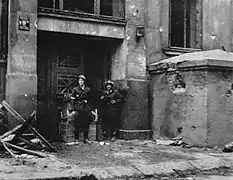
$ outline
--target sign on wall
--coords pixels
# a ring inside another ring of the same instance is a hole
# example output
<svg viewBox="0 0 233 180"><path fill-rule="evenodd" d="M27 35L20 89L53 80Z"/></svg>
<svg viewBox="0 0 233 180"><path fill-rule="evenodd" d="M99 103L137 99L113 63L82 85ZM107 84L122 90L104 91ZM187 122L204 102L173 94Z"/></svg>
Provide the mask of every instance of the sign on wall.
<svg viewBox="0 0 233 180"><path fill-rule="evenodd" d="M30 31L30 18L29 17L25 17L19 16L19 21L18 19L19 25L19 30L26 31Z"/></svg>

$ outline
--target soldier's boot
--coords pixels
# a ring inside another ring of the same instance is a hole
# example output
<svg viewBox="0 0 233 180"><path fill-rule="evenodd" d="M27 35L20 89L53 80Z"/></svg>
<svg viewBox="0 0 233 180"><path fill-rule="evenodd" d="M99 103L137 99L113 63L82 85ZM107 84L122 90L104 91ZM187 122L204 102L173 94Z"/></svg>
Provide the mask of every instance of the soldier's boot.
<svg viewBox="0 0 233 180"><path fill-rule="evenodd" d="M91 144L91 143L88 138L88 131L84 131L84 136L83 143L87 144Z"/></svg>
<svg viewBox="0 0 233 180"><path fill-rule="evenodd" d="M91 144L91 142L87 139L89 138L85 138L83 141L83 143L87 144Z"/></svg>

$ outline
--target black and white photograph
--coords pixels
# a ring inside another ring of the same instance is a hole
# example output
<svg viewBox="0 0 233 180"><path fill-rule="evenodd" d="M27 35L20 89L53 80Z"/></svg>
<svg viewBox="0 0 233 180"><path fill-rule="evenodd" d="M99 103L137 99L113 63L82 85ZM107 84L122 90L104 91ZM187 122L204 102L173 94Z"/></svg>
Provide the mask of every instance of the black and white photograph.
<svg viewBox="0 0 233 180"><path fill-rule="evenodd" d="M233 180L233 0L0 0L0 180Z"/></svg>

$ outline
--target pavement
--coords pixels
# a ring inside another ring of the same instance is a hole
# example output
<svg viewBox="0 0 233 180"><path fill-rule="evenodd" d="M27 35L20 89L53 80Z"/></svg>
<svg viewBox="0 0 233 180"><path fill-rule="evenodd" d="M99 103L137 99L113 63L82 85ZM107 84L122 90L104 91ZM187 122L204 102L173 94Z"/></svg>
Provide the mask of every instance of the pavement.
<svg viewBox="0 0 233 180"><path fill-rule="evenodd" d="M90 145L88 145L81 143L77 145L69 145L58 143L53 144L57 149L57 153L48 153L48 158L40 158L24 155L18 158L15 158L0 156L0 179L21 180L58 179L86 179L90 180L103 179L126 179L130 178L143 179L183 172L189 170L209 170L219 168L233 168L233 153L224 153L221 148L210 149L208 148L198 148L194 147L190 148L183 148L179 146L170 146L165 143L157 143L160 141L148 141L136 140L130 141L118 140L115 142L94 142Z"/></svg>

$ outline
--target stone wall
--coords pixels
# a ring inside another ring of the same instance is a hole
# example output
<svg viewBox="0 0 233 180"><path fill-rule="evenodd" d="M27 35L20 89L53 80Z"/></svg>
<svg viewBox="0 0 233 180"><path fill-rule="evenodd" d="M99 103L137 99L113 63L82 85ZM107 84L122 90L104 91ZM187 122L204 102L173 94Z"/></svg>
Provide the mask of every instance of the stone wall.
<svg viewBox="0 0 233 180"><path fill-rule="evenodd" d="M37 0L12 0L10 2L9 22L8 35L8 56L7 63L6 86L6 101L11 105L23 116L28 116L36 107L37 83L37 66L36 62L37 56L37 31L36 27L37 13ZM24 31L19 29L19 19L29 19L29 26L30 30ZM10 127L14 126L16 122L11 120L11 116L9 118Z"/></svg>
<svg viewBox="0 0 233 180"><path fill-rule="evenodd" d="M204 0L203 3L203 50L220 49L222 45L223 47L224 45L225 49L231 51L232 49L232 30L233 26L232 21L232 15L233 5L231 0Z"/></svg>
<svg viewBox="0 0 233 180"><path fill-rule="evenodd" d="M201 146L208 146L223 145L228 142L233 140L232 135L233 122L232 117L232 109L233 105L232 100L232 86L233 74L232 70L233 64L232 58L233 54L218 50L210 51L186 54L165 60L154 64L149 67L152 79L151 84L151 92L153 92L152 105L152 117L153 139L164 137L172 138L182 134L184 142L192 145Z"/></svg>
<svg viewBox="0 0 233 180"><path fill-rule="evenodd" d="M145 39L146 37L146 49L147 65L157 62L163 59L167 58L167 57L163 52L163 48L167 48L169 43L169 0L148 0L146 1L145 2L145 28L146 34Z"/></svg>
<svg viewBox="0 0 233 180"><path fill-rule="evenodd" d="M233 10L233 4L231 0L203 0L202 3L202 50L221 49L223 45L227 51L232 51L232 30L233 28L231 15ZM165 50L169 49L169 0L149 0L145 2L145 17L146 39L146 50L147 64L149 65L167 58L169 58ZM183 51L175 53L178 54L182 54ZM184 49L183 52L187 52Z"/></svg>
<svg viewBox="0 0 233 180"><path fill-rule="evenodd" d="M23 116L27 116L32 110L36 108L37 84L37 30L45 31L62 32L81 35L94 36L101 38L111 38L119 40L112 52L111 79L116 81L118 86L122 87L128 91L124 105L122 106L121 123L121 137L126 138L132 138L139 137L137 133L141 134L150 132L148 117L148 85L146 63L146 49L145 36L136 40L136 30L138 26L145 27L145 12L146 8L144 0L126 0L126 19L127 23L120 21L115 24L112 22L108 23L99 20L87 21L73 18L67 19L64 17L57 20L55 16L47 17L37 13L37 0L10 0L10 11L8 43L9 48L7 65L6 84L6 100ZM19 30L19 19L29 19L29 26L30 30ZM11 127L15 124L10 117ZM78 29L74 27L79 27Z"/></svg>
<svg viewBox="0 0 233 180"><path fill-rule="evenodd" d="M150 126L148 116L148 84L146 64L146 38L144 33L144 37L138 38L136 37L136 33L137 27L143 27L146 33L145 23L146 21L145 19L146 1L140 0L126 0L126 19L127 23L126 30L126 36L124 41L122 45L122 49L125 54L122 54L126 60L124 65L125 69L125 76L123 79L123 73L118 73L119 71L115 71L111 72L118 75L116 77L112 76L112 80L118 80L117 83L124 87L128 92L124 103L122 109L121 119L120 126L120 137L125 139L144 138L150 138ZM122 78L115 78L120 76Z"/></svg>

